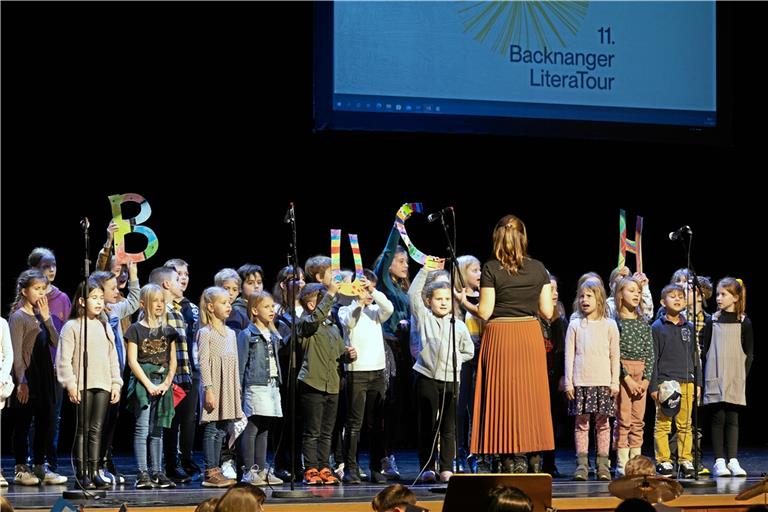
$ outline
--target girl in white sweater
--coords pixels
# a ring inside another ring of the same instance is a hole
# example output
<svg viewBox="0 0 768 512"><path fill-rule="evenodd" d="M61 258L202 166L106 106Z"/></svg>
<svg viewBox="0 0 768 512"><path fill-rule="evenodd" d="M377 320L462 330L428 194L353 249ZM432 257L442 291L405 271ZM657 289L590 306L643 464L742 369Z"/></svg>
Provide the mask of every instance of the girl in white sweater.
<svg viewBox="0 0 768 512"><path fill-rule="evenodd" d="M71 318L62 328L56 359L57 378L66 391L69 399L76 407L78 416L75 452L76 476L84 488L109 488L109 482L101 479L98 470L102 427L109 403L115 404L119 401L122 381L113 332L110 326L100 320L99 316L104 308L104 293L97 280L91 278L79 285L75 298ZM84 418L88 419L89 427L86 442L86 461L80 460L84 439L83 428ZM87 337L87 383L83 382L85 374L83 361L85 357L83 340Z"/></svg>

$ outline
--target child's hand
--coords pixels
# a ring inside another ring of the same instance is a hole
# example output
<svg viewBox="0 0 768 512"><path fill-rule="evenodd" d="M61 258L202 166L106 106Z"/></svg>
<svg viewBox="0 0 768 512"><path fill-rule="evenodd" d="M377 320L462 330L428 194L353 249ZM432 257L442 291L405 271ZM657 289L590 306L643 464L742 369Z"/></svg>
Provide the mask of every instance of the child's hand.
<svg viewBox="0 0 768 512"><path fill-rule="evenodd" d="M47 296L42 296L37 302L36 306L39 313L45 322L50 318L50 311Z"/></svg>
<svg viewBox="0 0 768 512"><path fill-rule="evenodd" d="M628 266L623 266L619 272L619 275L622 277L626 277L630 275L632 273L631 272Z"/></svg>
<svg viewBox="0 0 768 512"><path fill-rule="evenodd" d="M618 395L619 391L619 388L617 387L611 387L611 397L614 398Z"/></svg>
<svg viewBox="0 0 768 512"><path fill-rule="evenodd" d="M20 404L27 404L29 397L29 389L27 383L20 383L17 387L17 398Z"/></svg>
<svg viewBox="0 0 768 512"><path fill-rule="evenodd" d="M659 392L655 391L650 394L650 395L654 401L658 401L658 393Z"/></svg>
<svg viewBox="0 0 768 512"><path fill-rule="evenodd" d="M563 376L561 376L558 383L558 391L563 392L565 391L565 377Z"/></svg>
<svg viewBox="0 0 768 512"><path fill-rule="evenodd" d="M76 404L80 404L80 395L79 390L76 389L76 388L72 388L67 390L69 399L71 403Z"/></svg>
<svg viewBox="0 0 768 512"><path fill-rule="evenodd" d="M642 288L644 288L648 285L649 281L645 273L637 272L633 275L634 279L639 282Z"/></svg>
<svg viewBox="0 0 768 512"><path fill-rule="evenodd" d="M138 274L137 265L136 263L132 261L128 261L126 264L128 270L129 280L138 280Z"/></svg>
<svg viewBox="0 0 768 512"><path fill-rule="evenodd" d="M107 237L109 241L113 241L114 233L118 230L118 226L117 224L113 219L109 224L107 228Z"/></svg>
<svg viewBox="0 0 768 512"><path fill-rule="evenodd" d="M356 360L358 355L356 349L353 347L346 347L347 354L350 361L354 361Z"/></svg>
<svg viewBox="0 0 768 512"><path fill-rule="evenodd" d="M118 390L111 390L110 404L116 404L119 402L120 398L120 391Z"/></svg>
<svg viewBox="0 0 768 512"><path fill-rule="evenodd" d="M360 303L364 303L367 298L369 293L368 288L369 285L367 279L364 278L359 281L358 293L357 298Z"/></svg>
<svg viewBox="0 0 768 512"><path fill-rule="evenodd" d="M334 279L332 279L330 283L327 287L327 293L331 295L332 297L336 295L336 294L339 290L339 286L342 282L338 282Z"/></svg>
<svg viewBox="0 0 768 512"><path fill-rule="evenodd" d="M428 270L443 270L445 265L445 258L440 258L429 256L425 261L424 268Z"/></svg>
<svg viewBox="0 0 768 512"><path fill-rule="evenodd" d="M570 400L574 400L575 396L574 389L572 388L570 388L565 390L565 394L567 399Z"/></svg>
<svg viewBox="0 0 768 512"><path fill-rule="evenodd" d="M459 304L463 305L466 299L467 289L465 288L459 292L455 292L455 297Z"/></svg>
<svg viewBox="0 0 768 512"><path fill-rule="evenodd" d="M643 390L641 385L639 384L631 377L627 375L623 380L624 383L628 391L631 396L638 396L642 394Z"/></svg>
<svg viewBox="0 0 768 512"><path fill-rule="evenodd" d="M212 390L205 390L205 394L204 407L206 412L210 413L217 408L217 402Z"/></svg>
<svg viewBox="0 0 768 512"><path fill-rule="evenodd" d="M151 382L147 388L147 392L148 392L150 396L157 396L161 394L162 392L159 386L156 385L152 383Z"/></svg>

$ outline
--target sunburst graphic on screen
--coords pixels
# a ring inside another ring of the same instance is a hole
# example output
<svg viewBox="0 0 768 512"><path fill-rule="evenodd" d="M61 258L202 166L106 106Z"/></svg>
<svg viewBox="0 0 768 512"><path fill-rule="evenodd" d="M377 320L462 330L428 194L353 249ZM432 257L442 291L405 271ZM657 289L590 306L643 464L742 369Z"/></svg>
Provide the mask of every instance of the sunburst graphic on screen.
<svg viewBox="0 0 768 512"><path fill-rule="evenodd" d="M560 1L532 0L522 1L513 0L509 1L471 2L459 10L461 16L466 16L464 23L464 32L474 33L474 39L482 43L490 42L494 52L504 54L512 43L527 49L536 48L553 47L555 40L562 48L567 46L567 34L574 35L578 33L581 22L587 13L588 1Z"/></svg>

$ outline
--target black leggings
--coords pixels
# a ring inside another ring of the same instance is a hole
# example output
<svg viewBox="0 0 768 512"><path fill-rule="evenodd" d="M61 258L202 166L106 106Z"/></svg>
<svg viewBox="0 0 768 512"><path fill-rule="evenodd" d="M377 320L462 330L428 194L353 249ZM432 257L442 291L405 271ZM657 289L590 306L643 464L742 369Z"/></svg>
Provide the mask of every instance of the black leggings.
<svg viewBox="0 0 768 512"><path fill-rule="evenodd" d="M738 436L739 427L738 422L738 406L731 404L722 402L710 405L711 415L711 424L712 442L715 459L724 458L727 450L727 459L737 458Z"/></svg>
<svg viewBox="0 0 768 512"><path fill-rule="evenodd" d="M87 440L86 455L88 464L95 464L99 461L102 436L102 429L106 415L110 400L110 392L100 389L89 389L87 392L87 403L85 411L86 416L89 422ZM77 429L74 452L76 461L82 456L83 430L83 406L82 402L76 406L77 416ZM84 395L81 391L81 400Z"/></svg>
<svg viewBox="0 0 768 512"><path fill-rule="evenodd" d="M249 417L247 425L240 439L241 453L244 465L247 472L254 464L258 466L260 470L266 469L266 459L268 434L273 418L263 416L253 415Z"/></svg>
<svg viewBox="0 0 768 512"><path fill-rule="evenodd" d="M15 410L15 422L12 442L14 449L15 461L17 465L26 464L29 451L29 431L34 417L36 426L34 430L33 447L33 464L38 465L43 464L46 459L53 460L56 454L50 451L53 445L54 429L55 403L52 399L31 396L25 405L19 404Z"/></svg>
<svg viewBox="0 0 768 512"><path fill-rule="evenodd" d="M440 457L439 472L451 471L456 452L455 426L456 422L456 402L454 401L453 382L438 381L417 373L416 382L417 417L419 438L419 461L420 467L432 470L430 462L439 422L440 446ZM441 414L442 418L438 419Z"/></svg>

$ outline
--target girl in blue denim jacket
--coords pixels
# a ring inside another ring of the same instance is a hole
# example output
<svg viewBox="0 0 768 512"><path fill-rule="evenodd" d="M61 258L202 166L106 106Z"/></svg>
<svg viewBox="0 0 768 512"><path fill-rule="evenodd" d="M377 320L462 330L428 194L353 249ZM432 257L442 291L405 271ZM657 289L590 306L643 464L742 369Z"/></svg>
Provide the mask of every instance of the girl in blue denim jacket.
<svg viewBox="0 0 768 512"><path fill-rule="evenodd" d="M239 368L243 398L243 411L249 421L241 438L241 446L244 468L242 481L254 485L281 484L284 482L275 476L272 469L266 470L266 460L268 433L273 419L282 417L281 399L280 395L281 373L277 358L277 354L282 341L274 323L275 314L273 297L267 292L261 291L250 294L247 299L247 310L252 323L238 335L238 346Z"/></svg>

